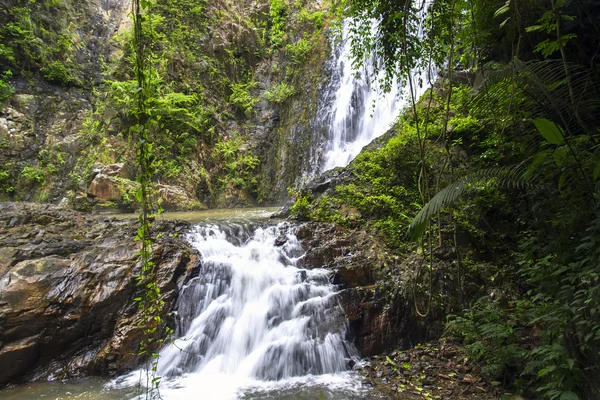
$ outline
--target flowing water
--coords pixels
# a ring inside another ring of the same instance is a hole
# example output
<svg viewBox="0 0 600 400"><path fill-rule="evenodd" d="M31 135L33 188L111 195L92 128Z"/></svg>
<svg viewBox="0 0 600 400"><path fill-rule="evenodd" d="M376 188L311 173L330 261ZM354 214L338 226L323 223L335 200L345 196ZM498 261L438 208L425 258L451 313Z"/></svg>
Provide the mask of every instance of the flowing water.
<svg viewBox="0 0 600 400"><path fill-rule="evenodd" d="M266 399L270 398L345 399L373 397L350 370L358 355L353 345L345 340L346 318L336 296L336 287L330 283L330 272L323 269L306 270L296 265L304 253L294 233L294 227L286 223L273 224L235 223L197 225L187 237L202 255L202 265L198 275L183 287L175 309L177 319L176 340L161 352L157 373L165 378L160 385L163 399L191 399L200 394L211 399ZM114 382L117 389L135 384L139 376L135 373Z"/></svg>
<svg viewBox="0 0 600 400"><path fill-rule="evenodd" d="M187 235L187 239L202 255L202 264L197 276L193 278L182 288L174 311L177 323L174 341L161 351L157 374L163 377L159 390L163 399L209 399L214 400L237 399L380 399L384 397L363 385L351 366L358 361L357 350L346 339L346 317L336 295L337 287L331 283L331 272L320 268L308 270L298 265L304 253L295 234L295 225L266 220L267 210L212 212L214 219L207 223L204 213L188 213L186 220L199 221ZM56 382L34 383L0 392L1 399L135 399L139 390L140 377L146 376L144 370L135 372L108 382L98 379L88 379L64 383Z"/></svg>
<svg viewBox="0 0 600 400"><path fill-rule="evenodd" d="M401 91L395 81L389 93L383 93L378 87L377 82L382 76L378 76L374 73L376 58L372 57L356 72L352 67L352 55L350 35L350 24L345 22L341 40L332 58L333 68L328 90L333 92L333 100L330 106L323 109L321 118L326 122L328 129L328 139L325 146L325 152L320 170L325 171L340 166L345 166L358 155L362 148L376 138L384 134L391 126L400 112L403 102L400 98Z"/></svg>
<svg viewBox="0 0 600 400"><path fill-rule="evenodd" d="M404 81L402 86L398 81L393 81L390 92L385 93L377 84L383 77L383 71L375 74L377 59L374 54L356 71L352 66L352 50L350 34L351 22L347 20L343 26L341 37L332 51L332 55L326 66L330 78L322 93L315 124L313 141L318 144L313 146L309 169L303 178L304 183L324 171L349 164L361 151L364 147L390 129L402 110L409 105L411 100L410 85ZM424 93L428 85L422 83L428 81L425 73L416 70L411 73L413 94L417 100ZM376 22L372 23L372 31L376 30ZM324 132L325 140L320 137Z"/></svg>

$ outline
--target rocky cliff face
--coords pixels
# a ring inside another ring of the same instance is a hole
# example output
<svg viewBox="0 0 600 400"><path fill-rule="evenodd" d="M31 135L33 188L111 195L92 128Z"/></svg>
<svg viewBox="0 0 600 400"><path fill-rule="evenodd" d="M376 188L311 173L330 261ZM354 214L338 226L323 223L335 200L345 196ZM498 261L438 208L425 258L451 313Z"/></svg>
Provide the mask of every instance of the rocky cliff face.
<svg viewBox="0 0 600 400"><path fill-rule="evenodd" d="M133 240L137 228L135 220L116 220L112 218L98 218L48 205L42 206L29 203L0 203L0 383L13 382L22 378L35 379L51 376L58 379L96 374L106 375L125 371L134 367L138 360L136 353L142 332L137 326L140 317L137 304L133 299L139 295L135 277L138 273L137 257L138 245ZM153 250L153 257L159 268L159 283L165 302L165 317L177 298L180 285L192 272L199 262L198 255L177 235L188 227L184 222L156 222L155 231L163 234Z"/></svg>
<svg viewBox="0 0 600 400"><path fill-rule="evenodd" d="M327 21L322 11L327 6L321 2L306 4L284 1L281 9L272 12L272 2L268 0L236 2L225 0L214 2L174 2L168 5L157 3L152 12L152 23L156 31L154 57L162 60L157 71L163 86L156 104L164 113L156 145L163 164L156 179L172 192L163 197L186 199L179 204L169 204L169 209L198 209L206 206L229 207L282 201L308 161L311 134L310 121L314 117L321 85L327 78L323 67L330 50L324 32ZM82 4L70 0L42 1L35 4L14 0L11 8L0 9L1 45L13 58L4 60L0 52L0 75L6 70L14 75L7 82L17 92L0 106L0 199L56 203L63 201L80 210L88 210L97 205L127 209L136 208L130 190L136 175L134 148L128 136L128 127L131 123L127 91L131 76L128 54L131 24L128 16L130 1L93 1ZM93 182L103 177L96 172L114 163L123 163L127 172L119 181ZM105 199L94 195L95 187L102 184L113 194ZM279 18L281 35L275 42L274 18ZM39 48L27 52L29 42L40 44ZM28 37L18 36L24 30Z"/></svg>

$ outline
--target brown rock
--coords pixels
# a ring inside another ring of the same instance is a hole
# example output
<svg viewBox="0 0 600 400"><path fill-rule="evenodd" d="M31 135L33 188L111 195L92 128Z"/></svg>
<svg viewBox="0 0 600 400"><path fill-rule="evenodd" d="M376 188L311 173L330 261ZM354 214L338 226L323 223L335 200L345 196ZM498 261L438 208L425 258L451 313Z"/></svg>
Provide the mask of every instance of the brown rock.
<svg viewBox="0 0 600 400"><path fill-rule="evenodd" d="M154 187L157 190L160 203L160 206L167 211L184 210L192 210L205 209L206 207L201 203L188 194L182 187L159 184Z"/></svg>
<svg viewBox="0 0 600 400"><path fill-rule="evenodd" d="M122 192L120 186L119 181L113 177L106 175L102 174L98 174L94 179L90 185L87 192L89 196L93 197L102 202L115 201L121 200L122 196Z"/></svg>
<svg viewBox="0 0 600 400"><path fill-rule="evenodd" d="M343 285L346 287L369 286L375 283L374 274L370 265L360 264L348 264L337 269L334 279L334 283Z"/></svg>
<svg viewBox="0 0 600 400"><path fill-rule="evenodd" d="M139 244L133 241L137 228L136 221L97 218L52 206L43 206L25 203L0 203L0 343L0 384L14 381L26 374L28 378L41 379L51 374L58 378L84 376L92 373L105 375L123 372L135 366L137 361L136 350L141 338L137 323L140 317L134 298L139 295L135 277L138 272L137 253ZM159 242L153 249L153 260L159 268L158 282L165 301L165 316L177 297L179 286L198 262L194 251L183 241L170 237L169 233L175 233L175 226L185 226L185 222L158 221L154 225L154 231L163 233ZM34 245L32 233L43 232L43 240Z"/></svg>
<svg viewBox="0 0 600 400"><path fill-rule="evenodd" d="M14 375L18 375L27 372L31 364L31 360L37 358L39 351L39 335L35 335L11 343L0 348L0 382L5 382Z"/></svg>
<svg viewBox="0 0 600 400"><path fill-rule="evenodd" d="M101 168L100 173L101 174L109 176L117 176L123 178L129 178L124 168L124 164L122 163L117 163L115 164L110 164L105 166Z"/></svg>

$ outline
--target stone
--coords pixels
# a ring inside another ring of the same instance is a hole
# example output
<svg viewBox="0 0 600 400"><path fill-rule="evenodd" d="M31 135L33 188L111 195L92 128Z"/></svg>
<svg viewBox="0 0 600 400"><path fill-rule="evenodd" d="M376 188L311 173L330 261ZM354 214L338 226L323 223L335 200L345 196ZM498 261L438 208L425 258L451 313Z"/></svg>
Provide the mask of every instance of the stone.
<svg viewBox="0 0 600 400"><path fill-rule="evenodd" d="M140 343L142 331L136 325L141 316L133 299L140 295L135 277L139 270L137 262L139 243L133 241L137 228L137 221L96 217L50 205L45 206L28 203L0 203L0 385L24 379L45 379L51 375L56 379L91 375L109 375L124 372L136 367L138 360L135 350ZM198 265L200 256L183 240L173 237L177 225L184 232L188 226L186 222L155 221L154 231L165 233L153 248L153 257L159 268L158 282L166 302L163 319L177 299L179 288ZM33 241L37 238L42 238L36 245Z"/></svg>
<svg viewBox="0 0 600 400"><path fill-rule="evenodd" d="M18 110L22 113L33 114L37 111L37 107L36 100L35 96L30 94L20 93L22 94L16 94L12 97L11 102L17 110Z"/></svg>
<svg viewBox="0 0 600 400"><path fill-rule="evenodd" d="M284 245L287 241L288 240L286 236L282 235L280 235L280 236L276 238L274 243L276 247L280 247Z"/></svg>
<svg viewBox="0 0 600 400"><path fill-rule="evenodd" d="M119 186L119 182L115 179L109 176L102 174L98 174L91 183L88 189L87 194L97 200L102 202L117 201L121 200L122 196L121 190Z"/></svg>
<svg viewBox="0 0 600 400"><path fill-rule="evenodd" d="M11 343L0 348L0 383L5 382L14 375L18 375L26 372L30 366L30 360L37 357L39 352L40 342L39 344L40 335L35 335Z"/></svg>
<svg viewBox="0 0 600 400"><path fill-rule="evenodd" d="M194 199L183 189L181 187L168 185L159 184L155 186L160 200L160 205L165 211L186 210L190 210L205 209L206 207L198 201Z"/></svg>
<svg viewBox="0 0 600 400"><path fill-rule="evenodd" d="M346 287L368 286L375 283L375 278L372 270L369 265L361 264L350 264L348 265L344 265L336 270L334 277L334 284L340 284Z"/></svg>
<svg viewBox="0 0 600 400"><path fill-rule="evenodd" d="M126 173L126 171L124 168L124 163L118 163L116 164L110 164L105 166L100 169L99 173L102 174L109 176L117 176L119 177L128 179L129 178Z"/></svg>

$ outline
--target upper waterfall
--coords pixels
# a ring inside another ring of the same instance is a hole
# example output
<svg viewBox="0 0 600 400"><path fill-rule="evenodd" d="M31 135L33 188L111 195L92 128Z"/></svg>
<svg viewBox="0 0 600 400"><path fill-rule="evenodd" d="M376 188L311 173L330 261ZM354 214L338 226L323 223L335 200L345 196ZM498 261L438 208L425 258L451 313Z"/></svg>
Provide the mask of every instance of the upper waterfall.
<svg viewBox="0 0 600 400"><path fill-rule="evenodd" d="M352 54L349 23L344 23L341 41L332 58L333 68L330 82L331 90L335 90L331 107L321 116L327 125L328 137L324 150L324 155L320 169L324 171L340 166L345 166L360 153L363 147L388 130L398 115L402 106L400 89L397 84L393 84L390 92L384 94L378 86L378 80L382 77L375 74L376 57L372 57L358 70L354 70L352 66Z"/></svg>
<svg viewBox="0 0 600 400"><path fill-rule="evenodd" d="M330 78L323 89L314 126L315 133L308 178L312 179L320 173L336 167L348 165L361 151L369 143L389 130L398 117L402 109L408 105L411 99L410 86L407 82L401 83L394 79L389 92L385 92L378 84L383 79L384 71L375 74L377 59L374 53L358 70L353 68L352 62L351 23L345 20L339 40L335 42L331 56L325 68ZM425 73L413 71L411 75L413 94L417 100L423 94L427 86L423 85ZM376 30L376 23L373 22L372 30Z"/></svg>

